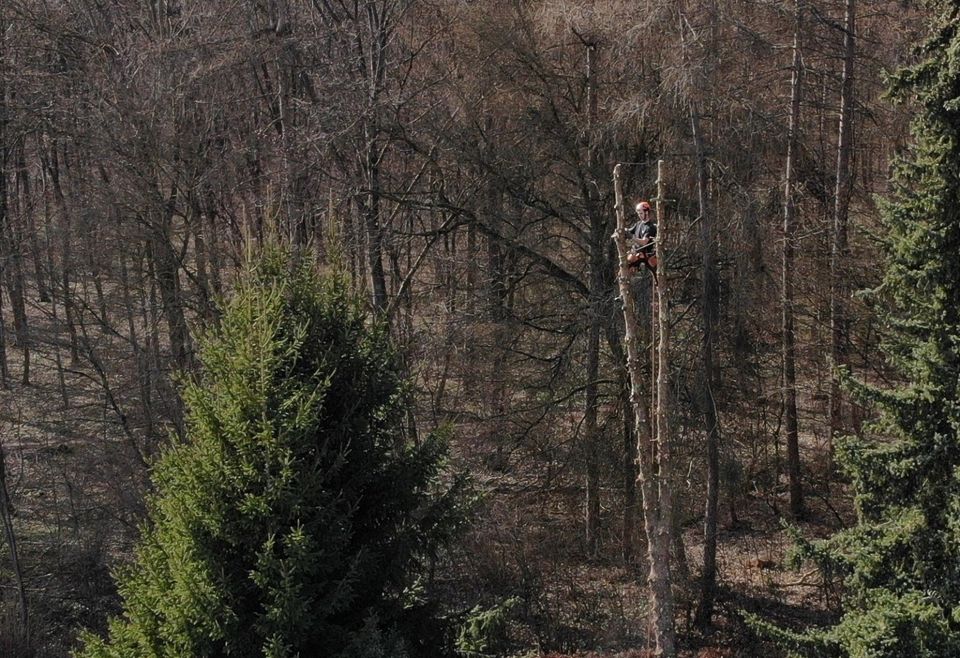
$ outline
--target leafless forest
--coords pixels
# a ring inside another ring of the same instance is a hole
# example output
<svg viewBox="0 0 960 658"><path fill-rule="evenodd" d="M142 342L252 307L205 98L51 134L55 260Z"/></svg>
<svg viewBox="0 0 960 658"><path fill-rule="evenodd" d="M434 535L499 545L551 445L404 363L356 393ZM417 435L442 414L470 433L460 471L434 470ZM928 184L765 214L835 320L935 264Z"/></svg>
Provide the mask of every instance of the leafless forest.
<svg viewBox="0 0 960 658"><path fill-rule="evenodd" d="M679 655L709 657L780 655L743 625L742 611L760 611L793 628L834 618L838 604L837 584L780 562L792 542L780 521L791 518L807 536L822 536L852 522L848 485L832 466L834 437L860 432L870 416L838 386L834 365L845 365L864 381L885 382L878 316L855 292L876 285L884 257L876 217L893 156L907 143L910 109L884 98L884 74L909 61L927 16L911 0L675 0L3 0L0 4L0 496L0 656L67 656L83 627L99 631L120 603L111 570L128 560L144 516L151 462L167 443L185 438L178 380L195 370L195 337L212 324L241 264L266 241L281 241L343 269L374 317L388 323L412 384L408 427L411 437L449 424L454 465L469 471L484 496L471 530L438 567L452 616L512 601L488 655L643 656L662 638L663 613L672 617ZM618 162L628 224L638 199L656 200L664 230L660 293L645 272L619 288L613 168ZM651 559L669 562L672 613L658 608ZM634 341L626 344L622 289L636 306ZM641 411L639 426L631 400L628 347Z"/></svg>

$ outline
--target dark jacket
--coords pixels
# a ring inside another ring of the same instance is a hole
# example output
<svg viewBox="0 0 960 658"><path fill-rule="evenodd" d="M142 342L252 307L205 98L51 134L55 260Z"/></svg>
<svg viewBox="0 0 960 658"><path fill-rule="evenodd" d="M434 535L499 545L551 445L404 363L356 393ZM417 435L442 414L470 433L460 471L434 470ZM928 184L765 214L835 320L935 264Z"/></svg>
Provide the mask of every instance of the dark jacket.
<svg viewBox="0 0 960 658"><path fill-rule="evenodd" d="M639 221L637 222L627 230L628 236L635 240L639 240L648 239L647 244L637 248L647 254L652 254L656 250L654 245L657 234L657 225L652 220L647 222Z"/></svg>

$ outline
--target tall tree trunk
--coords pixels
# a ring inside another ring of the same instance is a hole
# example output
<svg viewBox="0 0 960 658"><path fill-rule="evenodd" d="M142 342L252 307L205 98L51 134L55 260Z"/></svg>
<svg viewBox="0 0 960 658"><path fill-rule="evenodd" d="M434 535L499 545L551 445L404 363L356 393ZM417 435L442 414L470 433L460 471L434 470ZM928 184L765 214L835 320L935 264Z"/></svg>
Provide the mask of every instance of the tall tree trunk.
<svg viewBox="0 0 960 658"><path fill-rule="evenodd" d="M0 516L3 524L6 541L10 551L11 564L17 588L19 602L21 631L25 638L29 632L28 619L28 609L26 593L23 575L19 560L16 537L12 521L13 513L6 482L5 456L2 444L0 442Z"/></svg>
<svg viewBox="0 0 960 658"><path fill-rule="evenodd" d="M670 548L673 540L672 453L673 432L672 425L672 400L670 384L670 346L671 322L669 308L670 291L667 264L666 238L669 234L663 205L664 195L663 160L658 163L656 211L658 229L656 249L658 260L655 284L658 323L657 330L657 399L655 424L656 428L657 476L659 507L659 517L656 521L656 541L651 548L651 573L650 580L657 595L654 606L660 608L654 616L659 620L657 652L660 656L675 656L674 606L670 568Z"/></svg>
<svg viewBox="0 0 960 658"><path fill-rule="evenodd" d="M79 363L79 343L75 319L76 314L70 279L72 265L71 232L72 224L70 210L67 204L61 178L60 156L57 151L56 141L52 141L49 147L49 152L45 154L46 149L41 147L41 158L52 183L53 197L60 216L59 226L61 253L60 291L65 317L65 321L70 337L70 365L75 368Z"/></svg>
<svg viewBox="0 0 960 658"><path fill-rule="evenodd" d="M120 262L121 290L127 323L127 331L129 340L134 353L140 397L140 402L143 410L146 436L149 442L153 436L153 416L150 387L149 358L140 343L136 326L136 312L134 304L127 261L128 257L126 252L120 252Z"/></svg>
<svg viewBox="0 0 960 658"><path fill-rule="evenodd" d="M60 341L61 327L58 309L56 290L56 280L52 231L52 219L50 209L50 193L48 187L48 174L45 167L41 166L40 172L40 178L43 208L44 234L44 247L47 266L47 274L51 287L50 305L53 322L53 346L59 387L62 403L63 410L69 409L69 397L66 384Z"/></svg>
<svg viewBox="0 0 960 658"><path fill-rule="evenodd" d="M206 190L204 197L204 220L202 227L206 237L205 245L209 255L209 281L212 287L212 291L217 297L223 294L222 280L223 262L223 251L232 246L232 242L220 239L217 223L218 216L216 203L212 191ZM226 229L226 225L221 230Z"/></svg>
<svg viewBox="0 0 960 658"><path fill-rule="evenodd" d="M630 393L630 374L626 366L626 358L613 314L610 314L606 326L606 335L614 363L617 364L617 380L623 415L623 447L621 471L623 496L621 556L625 564L629 565L633 562L635 551L636 501L638 431L635 422L635 418L631 410Z"/></svg>
<svg viewBox="0 0 960 658"><path fill-rule="evenodd" d="M849 255L847 236L848 213L852 187L851 176L851 145L853 137L853 113L855 46L855 0L846 0L844 43L844 60L842 78L837 159L835 199L832 228L830 272L831 278L830 304L831 346L831 377L829 407L830 411L829 441L830 453L832 459L834 439L842 430L842 396L836 369L844 365L846 361L844 341L847 333L846 299L848 292L843 264L847 262Z"/></svg>
<svg viewBox="0 0 960 658"><path fill-rule="evenodd" d="M179 261L173 244L172 225L173 209L177 199L176 187L172 187L169 198L165 200L158 222L153 228L149 244L149 251L164 313L167 323L171 350L175 365L182 370L189 370L192 358L189 333L184 313L184 307L179 280Z"/></svg>
<svg viewBox="0 0 960 658"><path fill-rule="evenodd" d="M626 224L620 175L621 167L618 163L614 170L614 184L616 200L617 230L614 234L619 256L619 288L623 309L627 363L631 381L631 402L639 431L638 455L639 477L650 567L648 581L652 602L652 612L657 656L672 658L676 655L675 642L674 609L670 563L670 549L672 536L671 517L672 498L669 479L670 431L668 414L669 396L667 350L669 343L669 318L666 306L668 294L665 280L661 280L657 290L660 304L660 338L658 395L656 439L650 430L643 387L644 378L640 363L639 336L636 305L632 295L630 282L632 277L627 264ZM658 165L658 184L657 215L662 228L662 166ZM664 277L664 253L661 231L658 245L660 277Z"/></svg>
<svg viewBox="0 0 960 658"><path fill-rule="evenodd" d="M7 132L7 117L8 109L6 93L5 71L1 71L0 76L0 254L5 262L2 272L6 283L14 322L14 343L22 349L22 384L29 384L30 366L30 357L28 327L25 299L25 286L21 254L20 233L10 210L10 200L8 190L8 167L10 160L9 136ZM0 58L0 67L6 66L5 53Z"/></svg>
<svg viewBox="0 0 960 658"><path fill-rule="evenodd" d="M9 210L7 194L7 178L6 165L7 143L7 108L5 92L5 77L0 77L0 226L7 224ZM5 327L2 315L2 308L0 308L0 373L2 377L4 387L8 387L8 365L6 349L7 340ZM0 262L0 282L6 273L7 267L7 261L4 250L0 250L0 254L3 258ZM0 49L0 76L5 76L5 49ZM4 37L0 35L0 48ZM2 294L0 294L0 306L2 306ZM0 241L4 241L2 235L0 235ZM6 27L0 23L0 28Z"/></svg>
<svg viewBox="0 0 960 658"><path fill-rule="evenodd" d="M803 16L801 0L796 1L790 114L785 176L782 269L782 343L783 415L786 434L787 466L789 482L790 510L794 518L801 518L804 509L798 438L798 420L796 394L796 360L794 318L794 269L796 218L796 210L794 194L796 158L797 154L803 71L801 48Z"/></svg>
<svg viewBox="0 0 960 658"><path fill-rule="evenodd" d="M598 414L600 333L604 323L605 295L605 284L604 277L606 241L606 219L595 208L593 187L588 185L585 200L589 225L590 251L589 323L587 341L584 430L583 440L586 468L586 486L585 517L587 553L592 556L597 555L600 521L600 479ZM596 50L592 44L587 44L586 79L588 96L587 147L587 175L590 175L594 157L591 131L595 120L596 100L594 59Z"/></svg>
<svg viewBox="0 0 960 658"><path fill-rule="evenodd" d="M43 270L43 252L39 244L39 233L36 222L33 193L23 147L21 146L18 153L17 170L17 175L23 195L24 201L23 205L27 224L27 232L29 236L34 273L37 283L39 301L45 303L50 301L50 296Z"/></svg>
<svg viewBox="0 0 960 658"><path fill-rule="evenodd" d="M366 233L367 259L371 278L372 292L372 305L375 314L379 315L387 306L387 295L385 273L383 262L383 230L381 213L380 166L380 151L375 128L368 123L365 127L366 151L365 167L368 189L363 210Z"/></svg>
<svg viewBox="0 0 960 658"><path fill-rule="evenodd" d="M698 626L705 627L711 623L716 587L716 566L719 484L719 453L720 427L716 407L713 386L717 376L713 353L714 329L718 311L717 288L714 248L714 218L709 205L706 160L700 122L699 109L694 102L690 104L690 115L692 134L695 147L701 247L702 277L701 313L703 330L702 339L702 367L700 375L700 402L706 434L707 483L704 516L704 545L700 587L700 596L695 617Z"/></svg>

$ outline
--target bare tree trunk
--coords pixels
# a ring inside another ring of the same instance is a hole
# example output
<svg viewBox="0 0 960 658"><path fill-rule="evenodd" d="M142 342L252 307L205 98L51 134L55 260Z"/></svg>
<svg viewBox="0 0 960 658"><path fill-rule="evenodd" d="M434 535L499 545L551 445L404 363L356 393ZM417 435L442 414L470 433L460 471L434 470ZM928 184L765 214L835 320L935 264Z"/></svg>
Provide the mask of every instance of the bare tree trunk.
<svg viewBox="0 0 960 658"><path fill-rule="evenodd" d="M365 168L369 188L363 210L366 232L367 258L370 271L372 290L372 305L375 314L379 315L387 306L387 295L385 273L383 262L383 230L381 213L380 166L380 151L374 128L368 124L365 128L366 148Z"/></svg>
<svg viewBox="0 0 960 658"><path fill-rule="evenodd" d="M660 309L660 336L658 396L656 424L657 434L654 440L647 417L638 339L637 311L630 288L631 275L627 263L626 224L620 175L621 167L618 163L614 170L617 220L616 243L619 255L619 287L624 316L627 365L631 379L631 401L635 416L641 442L638 446L639 477L650 566L648 578L652 602L652 612L657 656L672 658L676 655L675 642L674 609L670 563L672 497L669 479L670 442L668 365L666 349L669 345L669 313L666 307L668 295L664 279L657 287ZM662 163L658 163L658 186L657 209L658 223L663 228L662 196ZM660 277L664 277L663 229L659 227L658 252Z"/></svg>
<svg viewBox="0 0 960 658"><path fill-rule="evenodd" d="M69 409L69 397L66 383L60 342L61 326L60 322L55 284L56 279L51 232L52 223L47 185L47 174L41 169L41 180L44 210L44 237L47 266L47 274L52 286L50 303L53 322L53 346L59 387L63 409Z"/></svg>
<svg viewBox="0 0 960 658"><path fill-rule="evenodd" d="M587 351L584 428L583 444L586 464L586 490L585 511L587 552L591 556L596 556L598 547L600 504L598 426L597 418L599 365L599 349L602 299L591 296Z"/></svg>
<svg viewBox="0 0 960 658"><path fill-rule="evenodd" d="M0 78L0 227L8 222L7 176L6 167L7 143L7 113L4 78ZM2 312L0 312L0 371L5 389L8 385L8 365L6 349L6 330L3 321ZM7 267L7 258L1 249L0 256L4 256L0 262L0 282L6 273ZM0 50L0 65L5 66L5 51ZM0 76L4 76L4 71L0 67ZM0 307L2 307L2 294L0 294ZM0 37L1 44L4 37ZM1 242L4 236L0 235Z"/></svg>
<svg viewBox="0 0 960 658"><path fill-rule="evenodd" d="M611 314L606 325L606 336L614 362L617 366L617 379L619 393L623 410L623 424L622 483L623 495L621 552L624 563L628 565L633 563L635 548L637 463L637 452L638 434L633 413L631 413L630 390L630 374L626 366L626 359L616 325Z"/></svg>
<svg viewBox="0 0 960 658"><path fill-rule="evenodd" d="M588 186L585 200L588 216L590 244L590 276L586 370L584 432L583 440L586 468L586 486L585 517L587 553L592 556L597 556L600 521L600 482L598 413L600 336L604 318L604 266L606 220L595 208L592 188ZM588 176L594 160L591 131L595 120L596 98L594 71L596 48L591 44L587 44L586 79L588 93L587 154Z"/></svg>
<svg viewBox="0 0 960 658"><path fill-rule="evenodd" d="M223 269L222 258L223 249L227 248L226 244L221 244L218 240L218 234L216 222L217 213L212 193L208 192L206 198L205 229L207 233L206 246L210 255L210 282L214 293L219 296L223 291L221 274Z"/></svg>
<svg viewBox="0 0 960 658"><path fill-rule="evenodd" d="M702 370L700 374L700 402L706 433L706 452L707 476L704 518L704 546L700 588L700 597L695 617L698 626L705 627L711 623L716 587L716 566L719 487L719 454L720 428L712 383L717 379L713 352L714 330L717 313L717 289L713 231L714 219L709 206L706 161L700 123L699 109L691 102L690 111L692 133L695 146L702 264L702 293L701 308L703 332L702 339Z"/></svg>
<svg viewBox="0 0 960 658"><path fill-rule="evenodd" d="M23 361L22 372L22 384L29 385L30 367L30 352L25 300L25 289L21 253L20 234L10 210L10 199L8 193L8 165L10 158L10 150L7 143L7 104L5 80L0 80L0 146L0 254L6 263L2 271L6 282L14 323L14 343L21 348Z"/></svg>
<svg viewBox="0 0 960 658"><path fill-rule="evenodd" d="M60 342L61 327L57 304L55 267L53 254L52 229L52 222L48 184L48 174L45 167L41 167L40 176L43 210L44 232L44 248L48 275L51 287L50 303L53 322L53 346L59 387L63 409L69 409L69 397L66 385Z"/></svg>
<svg viewBox="0 0 960 658"><path fill-rule="evenodd" d="M830 270L831 279L830 302L831 347L831 376L829 406L830 412L829 440L830 454L832 460L834 440L844 429L842 425L842 396L836 369L843 366L846 362L844 342L847 330L846 298L848 294L843 265L849 257L847 238L847 220L852 187L850 158L853 135L853 113L855 46L855 0L846 0L844 44L844 61L842 78L837 159L835 201L833 217Z"/></svg>
<svg viewBox="0 0 960 658"><path fill-rule="evenodd" d="M801 475L798 436L798 421L796 395L796 360L794 318L794 259L795 253L796 211L794 194L795 178L795 163L798 141L803 69L801 52L802 16L802 0L797 0L793 55L793 69L791 85L791 99L786 167L784 201L782 291L783 411L786 436L787 464L789 482L790 510L794 518L801 518L804 509Z"/></svg>
<svg viewBox="0 0 960 658"><path fill-rule="evenodd" d="M17 543L12 521L13 514L6 482L5 456L2 444L0 441L0 514L4 527L5 536L10 550L11 564L17 586L20 614L21 631L25 638L29 632L28 619L28 607L23 575L18 556Z"/></svg>
<svg viewBox="0 0 960 658"><path fill-rule="evenodd" d="M153 229L149 244L149 252L157 285L159 290L164 314L167 321L171 351L176 365L180 370L189 370L192 359L190 338L185 316L179 280L179 262L173 245L172 226L173 207L177 199L176 188L171 188L170 197L166 199L157 224Z"/></svg>
<svg viewBox="0 0 960 658"><path fill-rule="evenodd" d="M60 214L61 272L60 281L60 291L64 309L65 319L70 336L70 365L74 367L79 364L79 349L75 318L75 311L70 280L70 271L72 267L71 232L71 218L70 211L67 205L60 174L60 160L55 142L50 145L49 154L45 158L41 147L41 157L46 161L42 164L46 169L53 185L53 196Z"/></svg>
<svg viewBox="0 0 960 658"><path fill-rule="evenodd" d="M210 286L209 265L209 256L203 211L199 196L194 193L190 193L191 215L188 226L193 235L197 287L202 298L203 316L208 319L213 318L213 293Z"/></svg>
<svg viewBox="0 0 960 658"><path fill-rule="evenodd" d="M129 273L126 253L121 251L120 258L121 289L126 315L128 336L133 350L136 363L138 385L140 393L140 400L143 410L147 440L153 437L153 415L151 399L149 365L149 358L140 344L136 327L136 313L130 288Z"/></svg>
<svg viewBox="0 0 960 658"><path fill-rule="evenodd" d="M651 581L658 592L654 605L660 608L655 615L659 620L657 654L664 656L675 656L674 606L670 568L670 548L672 541L673 504L671 475L673 434L672 425L672 402L670 384L670 363L669 359L671 327L669 305L670 291L667 265L666 238L669 234L663 206L664 195L663 160L658 162L656 212L658 229L657 238L658 275L655 279L658 323L657 346L657 387L656 424L657 477L659 505L659 517L656 521L657 526L656 541L651 549Z"/></svg>
<svg viewBox="0 0 960 658"><path fill-rule="evenodd" d="M27 222L27 231L29 235L34 274L36 278L37 284L39 301L45 303L50 301L50 296L43 270L43 252L40 247L38 237L39 233L36 222L34 202L28 169L26 163L23 145L19 150L17 166L18 172L17 176L23 193L24 202L23 206Z"/></svg>

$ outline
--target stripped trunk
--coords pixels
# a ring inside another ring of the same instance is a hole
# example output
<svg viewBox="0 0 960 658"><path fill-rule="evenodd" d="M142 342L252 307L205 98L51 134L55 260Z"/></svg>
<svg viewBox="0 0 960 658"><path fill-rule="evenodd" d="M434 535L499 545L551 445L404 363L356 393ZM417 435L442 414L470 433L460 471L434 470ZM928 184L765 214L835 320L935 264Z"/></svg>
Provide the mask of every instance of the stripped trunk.
<svg viewBox="0 0 960 658"><path fill-rule="evenodd" d="M625 325L625 344L631 383L630 398L638 430L638 453L639 477L650 566L648 581L652 602L652 610L657 656L672 658L676 655L675 643L674 610L670 565L672 495L669 482L670 434L668 412L669 402L668 369L666 348L669 344L669 319L666 307L668 292L663 280L657 289L660 306L660 338L657 419L657 437L654 441L648 421L638 341L637 309L630 288L631 275L627 263L626 225L620 174L621 164L614 168L617 222L615 238L619 256L619 288ZM663 278L664 267L661 174L658 179L657 215L659 222L658 268ZM662 167L658 165L658 175Z"/></svg>
<svg viewBox="0 0 960 658"><path fill-rule="evenodd" d="M846 5L844 44L844 61L842 77L835 196L832 231L830 271L831 275L830 306L831 346L831 365L834 370L831 374L829 443L831 456L833 452L833 442L837 435L842 432L842 401L837 369L846 363L844 344L847 328L846 298L848 294L843 266L849 255L847 240L847 223L852 184L850 158L853 133L853 112L855 45L855 0L847 0Z"/></svg>
<svg viewBox="0 0 960 658"><path fill-rule="evenodd" d="M626 366L626 359L614 317L611 313L606 324L606 336L613 360L617 366L617 380L621 406L623 410L623 424L622 483L623 495L621 552L624 563L628 565L633 562L635 550L636 502L637 464L637 430L634 414L630 412L630 374Z"/></svg>
<svg viewBox="0 0 960 658"><path fill-rule="evenodd" d="M796 392L796 360L794 318L794 267L796 220L796 211L794 195L795 177L795 159L797 154L803 67L801 55L802 3L797 0L793 55L793 69L791 85L791 100L785 177L782 267L782 311L783 413L786 435L787 464L791 513L796 519L803 515L803 497L800 470Z"/></svg>

